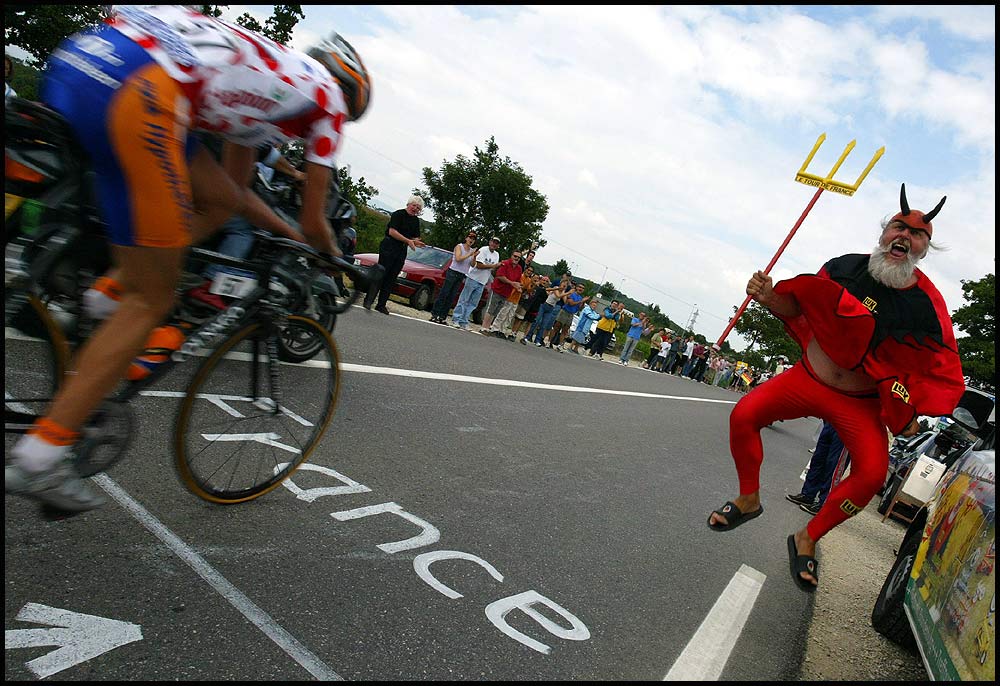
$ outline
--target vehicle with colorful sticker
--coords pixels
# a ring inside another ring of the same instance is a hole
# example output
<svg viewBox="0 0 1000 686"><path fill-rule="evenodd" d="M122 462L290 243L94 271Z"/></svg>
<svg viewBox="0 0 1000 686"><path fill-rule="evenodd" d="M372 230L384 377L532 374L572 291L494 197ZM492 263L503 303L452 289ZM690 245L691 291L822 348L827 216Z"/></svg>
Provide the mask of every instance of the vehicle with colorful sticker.
<svg viewBox="0 0 1000 686"><path fill-rule="evenodd" d="M920 509L907 531L872 613L872 626L878 631L902 646L919 650L929 676L936 680L995 680L995 398L969 388L952 417L979 439L951 464L938 483L929 501Z"/></svg>

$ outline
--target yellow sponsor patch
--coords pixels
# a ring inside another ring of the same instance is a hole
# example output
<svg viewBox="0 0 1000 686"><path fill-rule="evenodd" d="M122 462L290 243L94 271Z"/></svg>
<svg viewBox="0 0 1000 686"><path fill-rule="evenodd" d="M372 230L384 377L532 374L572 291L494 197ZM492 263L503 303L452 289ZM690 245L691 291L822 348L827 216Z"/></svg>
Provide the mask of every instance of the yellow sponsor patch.
<svg viewBox="0 0 1000 686"><path fill-rule="evenodd" d="M897 381L892 384L891 393L897 396L904 402L908 403L910 398L910 394L904 385Z"/></svg>
<svg viewBox="0 0 1000 686"><path fill-rule="evenodd" d="M840 505L840 509L844 512L849 516L852 517L856 515L860 512L862 508L858 507L849 500L845 499Z"/></svg>
<svg viewBox="0 0 1000 686"><path fill-rule="evenodd" d="M865 297L862 303L864 307L870 311L874 312L877 306L877 301L876 301L870 297Z"/></svg>

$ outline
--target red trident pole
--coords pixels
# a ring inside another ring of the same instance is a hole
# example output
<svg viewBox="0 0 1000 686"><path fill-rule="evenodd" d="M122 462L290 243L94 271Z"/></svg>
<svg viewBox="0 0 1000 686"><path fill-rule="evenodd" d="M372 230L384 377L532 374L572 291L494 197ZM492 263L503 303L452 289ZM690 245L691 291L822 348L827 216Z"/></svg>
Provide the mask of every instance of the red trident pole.
<svg viewBox="0 0 1000 686"><path fill-rule="evenodd" d="M851 197L885 151L884 146L877 150L872 159L853 185L836 181L832 179L846 158L856 145L856 141L851 141L846 147L838 160L827 176L819 177L805 171L819 148L825 140L825 132L818 139L796 176L798 182L817 187L816 192L763 272L767 276L825 189ZM745 299L718 340L712 347L718 351L729 334L750 303L752 296L747 295Z"/></svg>

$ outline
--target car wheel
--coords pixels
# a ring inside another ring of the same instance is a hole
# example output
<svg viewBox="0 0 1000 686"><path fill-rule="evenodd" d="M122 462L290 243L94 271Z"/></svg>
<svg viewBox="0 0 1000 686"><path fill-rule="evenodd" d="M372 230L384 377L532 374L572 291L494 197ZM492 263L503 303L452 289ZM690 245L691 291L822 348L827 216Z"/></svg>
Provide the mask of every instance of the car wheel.
<svg viewBox="0 0 1000 686"><path fill-rule="evenodd" d="M433 303L432 296L432 290L430 286L426 284L422 284L410 298L410 304L414 309L421 310L430 310Z"/></svg>
<svg viewBox="0 0 1000 686"><path fill-rule="evenodd" d="M903 542L894 564L885 581L873 609L871 620L872 626L877 631L905 649L915 653L917 648L904 608L904 600L907 586L921 540L920 529L910 534Z"/></svg>
<svg viewBox="0 0 1000 686"><path fill-rule="evenodd" d="M902 483L902 479L894 474L884 488L877 510L879 514L885 514L888 510L891 503Z"/></svg>

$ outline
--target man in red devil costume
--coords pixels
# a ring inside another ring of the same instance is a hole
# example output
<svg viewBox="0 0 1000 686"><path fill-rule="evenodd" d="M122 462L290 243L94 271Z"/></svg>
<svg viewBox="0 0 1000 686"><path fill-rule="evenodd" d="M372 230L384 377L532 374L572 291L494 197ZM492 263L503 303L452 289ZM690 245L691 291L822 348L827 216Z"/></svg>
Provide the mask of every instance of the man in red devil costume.
<svg viewBox="0 0 1000 686"><path fill-rule="evenodd" d="M759 474L764 452L759 430L773 422L807 416L819 417L833 424L851 454L851 474L832 489L822 508L806 527L787 538L791 575L802 590L813 591L819 581L815 554L816 542L834 527L862 510L883 483L889 461L885 426L895 435L913 435L917 429L917 415L950 415L965 389L951 321L943 297L916 265L931 249L932 221L946 201L944 197L930 213L909 209L903 184L900 197L901 211L884 224L878 244L871 254L847 254L828 261L816 275L802 275L772 285L772 279L758 270L748 282L746 292L780 318L805 353L797 365L754 389L737 404L730 417L730 447L738 473L740 495L709 515L708 526L717 531L728 531L761 514Z"/></svg>

